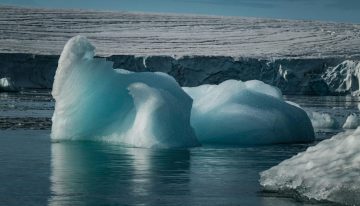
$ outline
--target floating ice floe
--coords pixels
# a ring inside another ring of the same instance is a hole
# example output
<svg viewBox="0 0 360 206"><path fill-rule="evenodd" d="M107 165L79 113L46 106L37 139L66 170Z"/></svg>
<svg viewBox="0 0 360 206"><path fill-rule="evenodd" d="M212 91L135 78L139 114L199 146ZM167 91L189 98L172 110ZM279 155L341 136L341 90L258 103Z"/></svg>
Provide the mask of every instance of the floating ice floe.
<svg viewBox="0 0 360 206"><path fill-rule="evenodd" d="M95 49L85 37L77 36L68 41L61 55L55 77L52 94L56 101L51 136L55 140L96 140L109 141L139 147L188 147L197 146L201 143L247 145L282 143L307 142L314 140L314 132L309 119L302 109L287 103L283 99L280 91L276 88L259 81L252 81L244 82L232 80L226 81L218 85L205 85L197 87L182 89L174 79L167 74L146 72L140 73L135 73L124 70L112 68L112 63L102 58L94 58Z"/></svg>
<svg viewBox="0 0 360 206"><path fill-rule="evenodd" d="M138 147L190 147L199 145L193 129L190 125L190 116L192 104L192 99L186 94L172 77L163 73L153 73L149 72L139 73L134 73L122 70L113 70L113 63L101 58L94 58L95 47L84 37L76 36L68 41L60 57L55 77L52 94L56 101L51 134L53 140L99 140L110 141Z"/></svg>
<svg viewBox="0 0 360 206"><path fill-rule="evenodd" d="M330 139L321 142L315 146L309 148L305 151L289 159L282 162L278 165L268 170L261 173L260 183L266 191L281 192L308 200L330 201L347 205L360 205L360 155L359 151L360 145L360 127L355 130L349 131L336 135Z"/></svg>
<svg viewBox="0 0 360 206"><path fill-rule="evenodd" d="M320 129L334 129L339 128L339 124L336 119L329 114L328 113L324 113L311 111L307 113L311 121L314 128Z"/></svg>
<svg viewBox="0 0 360 206"><path fill-rule="evenodd" d="M343 126L344 129L356 129L359 125L360 127L360 117L356 114L352 113L354 114L350 114L347 118Z"/></svg>
<svg viewBox="0 0 360 206"><path fill-rule="evenodd" d="M16 88L13 83L11 79L12 78L6 77L2 78L0 78L0 91L16 91Z"/></svg>
<svg viewBox="0 0 360 206"><path fill-rule="evenodd" d="M204 85L184 89L194 100L191 119L191 123L195 130L200 142L206 144L250 145L282 143L307 142L314 140L314 132L310 121L305 111L298 107L288 103L283 100L281 92L276 88L256 80L244 82L233 80L229 80L217 85Z"/></svg>

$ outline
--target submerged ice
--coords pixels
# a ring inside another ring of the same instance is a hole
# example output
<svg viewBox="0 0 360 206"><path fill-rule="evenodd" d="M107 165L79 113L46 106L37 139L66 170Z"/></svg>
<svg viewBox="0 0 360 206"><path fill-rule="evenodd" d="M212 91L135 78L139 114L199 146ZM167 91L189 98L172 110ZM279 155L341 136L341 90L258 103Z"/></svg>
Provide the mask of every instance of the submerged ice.
<svg viewBox="0 0 360 206"><path fill-rule="evenodd" d="M270 191L285 192L298 197L299 195L305 199L330 201L340 203L346 205L359 205L360 201L360 180L359 176L360 172L360 155L359 151L360 145L360 127L355 130L345 132L337 135L327 140L321 142L315 146L309 148L304 152L297 155L264 172L262 172L260 182L264 189Z"/></svg>
<svg viewBox="0 0 360 206"><path fill-rule="evenodd" d="M306 142L314 139L314 133L310 120L302 109L295 105L284 101L281 92L276 88L259 81L243 81L229 80L217 85L204 85L197 87L182 89L172 77L164 73L150 72L135 73L120 69L112 69L113 63L101 58L94 58L95 48L85 37L77 36L68 41L60 57L55 77L52 94L56 101L51 136L54 140L98 140L114 142L139 147L189 147L196 146L200 143L211 144L244 144L248 145L297 142Z"/></svg>
<svg viewBox="0 0 360 206"><path fill-rule="evenodd" d="M94 58L95 49L85 37L77 36L68 41L61 55L55 77L52 94L56 101L51 137L56 140L60 139L83 140L97 140L112 141L139 147L189 147L199 145L190 123L190 114L193 100L186 94L171 76L161 73L133 73L122 70L114 70L111 62L101 58Z"/></svg>
<svg viewBox="0 0 360 206"><path fill-rule="evenodd" d="M292 103L285 102L280 91L276 88L256 80L244 82L233 80L229 80L217 85L203 85L198 87L188 88L183 88L194 100L192 111L191 122L200 141L205 144L228 144L232 145L236 144L247 145L302 142L308 142L314 140L314 132L310 121L305 111Z"/></svg>

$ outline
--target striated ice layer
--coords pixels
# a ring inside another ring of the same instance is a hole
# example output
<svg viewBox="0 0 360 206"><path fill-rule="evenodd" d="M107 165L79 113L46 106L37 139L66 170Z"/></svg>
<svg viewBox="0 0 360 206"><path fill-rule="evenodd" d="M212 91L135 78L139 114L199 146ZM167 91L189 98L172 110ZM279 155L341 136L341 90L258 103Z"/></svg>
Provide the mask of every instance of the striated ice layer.
<svg viewBox="0 0 360 206"><path fill-rule="evenodd" d="M200 145L190 124L190 119L192 100L181 88L173 78L163 73L134 73L123 70L113 70L112 63L100 58L94 58L95 47L84 37L76 36L68 41L61 55L55 77L52 94L56 101L51 134L52 139L57 140L105 140L138 147L188 147Z"/></svg>
<svg viewBox="0 0 360 206"><path fill-rule="evenodd" d="M360 155L359 151L360 145L360 128L336 135L330 139L321 142L315 146L309 148L304 152L293 157L268 170L261 173L260 184L268 191L282 192L309 200L330 201L347 205L360 205L360 180L359 176L360 172Z"/></svg>
<svg viewBox="0 0 360 206"><path fill-rule="evenodd" d="M191 119L191 123L194 128L200 142L206 144L250 145L272 144L278 143L308 142L314 140L314 132L310 121L305 111L298 107L284 101L280 91L276 88L256 80L244 82L233 80L229 80L217 85L204 85L196 87L191 87L183 88L194 100Z"/></svg>
<svg viewBox="0 0 360 206"><path fill-rule="evenodd" d="M102 11L26 8L0 6L0 52L19 53L58 54L69 37L79 34L87 35L97 47L97 54L104 56L118 54L144 56L163 55L190 56L194 55L207 56L221 56L267 58L313 58L336 57L350 58L359 57L360 51L360 24L339 23L330 22L256 18L194 15L149 13L109 12ZM297 73L282 71L283 75L293 82ZM318 70L316 70L312 75L318 74ZM229 64L225 61L224 68ZM300 68L307 65L299 65Z"/></svg>

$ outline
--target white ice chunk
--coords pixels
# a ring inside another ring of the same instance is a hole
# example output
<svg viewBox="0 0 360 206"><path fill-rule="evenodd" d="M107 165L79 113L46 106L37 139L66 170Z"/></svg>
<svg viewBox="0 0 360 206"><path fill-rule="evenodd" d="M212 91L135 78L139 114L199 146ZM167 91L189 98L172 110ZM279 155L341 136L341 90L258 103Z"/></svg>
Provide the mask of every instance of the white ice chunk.
<svg viewBox="0 0 360 206"><path fill-rule="evenodd" d="M12 78L6 77L2 78L0 78L0 91L16 91L15 85L14 84L11 79Z"/></svg>
<svg viewBox="0 0 360 206"><path fill-rule="evenodd" d="M358 115L354 114L350 114L347 118L343 126L344 129L356 129L359 125L360 127L360 117Z"/></svg>
<svg viewBox="0 0 360 206"><path fill-rule="evenodd" d="M140 147L188 147L200 145L190 124L190 119L192 100L181 88L173 78L163 73L135 73L112 69L112 63L102 58L94 58L95 49L84 36L76 36L68 41L61 55L56 73L52 94L56 101L51 136L54 140L99 140L110 141Z"/></svg>
<svg viewBox="0 0 360 206"><path fill-rule="evenodd" d="M328 113L324 113L311 111L307 113L311 121L314 128L333 129L339 128L339 124L336 119L329 114Z"/></svg>
<svg viewBox="0 0 360 206"><path fill-rule="evenodd" d="M306 199L330 201L347 205L359 205L360 201L360 154L359 150L360 146L360 127L358 129L339 134L327 140L325 140L301 153L289 159L282 162L278 165L261 173L260 184L268 191L282 192Z"/></svg>
<svg viewBox="0 0 360 206"><path fill-rule="evenodd" d="M191 121L200 142L206 144L253 145L280 143L307 142L314 140L314 132L310 121L306 113L302 109L287 103L283 99L280 91L276 88L259 81L251 81L245 82L233 80L229 80L217 85L205 85L184 89L194 100L192 112Z"/></svg>
<svg viewBox="0 0 360 206"><path fill-rule="evenodd" d="M359 84L360 82L360 63L359 61L351 60L345 60L340 64L334 67L329 67L322 76L322 77L329 87L332 92L345 93L349 93L355 96L360 96Z"/></svg>

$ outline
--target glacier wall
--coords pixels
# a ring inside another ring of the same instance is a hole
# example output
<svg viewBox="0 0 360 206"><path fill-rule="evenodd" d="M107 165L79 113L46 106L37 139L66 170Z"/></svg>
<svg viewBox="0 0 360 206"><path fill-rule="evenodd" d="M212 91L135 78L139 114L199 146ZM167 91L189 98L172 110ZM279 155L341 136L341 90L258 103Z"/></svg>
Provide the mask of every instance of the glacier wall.
<svg viewBox="0 0 360 206"><path fill-rule="evenodd" d="M113 55L106 58L114 63L114 68L120 68L137 72L142 71L160 71L171 75L179 82L181 86L196 86L204 84L217 84L229 79L235 79L244 81L256 79L277 87L286 95L292 94L315 95L331 95L358 94L359 86L358 60L346 60L342 58L277 59L238 58L223 56L185 56L178 58L167 56L145 56L123 55ZM51 89L59 56L51 55L16 54L2 53L0 56L0 78L8 77L13 81L16 88L22 88Z"/></svg>
<svg viewBox="0 0 360 206"><path fill-rule="evenodd" d="M329 71L343 63L344 59L340 58L298 59L273 59L237 58L222 56L185 56L180 58L176 58L169 56L149 56L119 55L113 55L105 58L113 62L115 67L137 72L142 71L160 71L171 75L183 86L197 86L203 84L217 84L229 79L235 79L244 81L256 79L277 87L285 94L327 95L334 94L349 94L359 89L359 84L355 84L347 89L339 90L335 87L340 84L333 84L329 80ZM51 89L59 56L55 55L13 54L4 53L0 55L0 78L7 77L11 78L17 88L22 88ZM342 76L335 76L335 78L342 78Z"/></svg>
<svg viewBox="0 0 360 206"><path fill-rule="evenodd" d="M166 55L189 56L195 55L202 56L222 56L260 58L282 58L286 57L293 58L316 58L343 57L351 59L355 57L360 57L360 24L295 20L256 18L195 15L152 13L112 12L88 10L29 8L0 6L0 53L29 53L58 55L69 38L80 34L89 38L97 48L97 54L101 56L107 56L115 54L145 56Z"/></svg>
<svg viewBox="0 0 360 206"><path fill-rule="evenodd" d="M67 42L59 59L52 91L52 95L55 100L55 108L52 118L51 138L56 141L69 140L87 140L106 141L138 147L158 147L165 148L198 146L199 142L205 144L255 145L281 143L304 142L310 142L314 140L314 132L310 121L304 110L285 101L279 89L255 80L245 82L233 80L229 80L217 85L203 85L196 87L180 87L173 77L162 72L133 72L122 69L113 69L113 62L108 61L104 58L94 58L95 48L84 36L75 36Z"/></svg>

